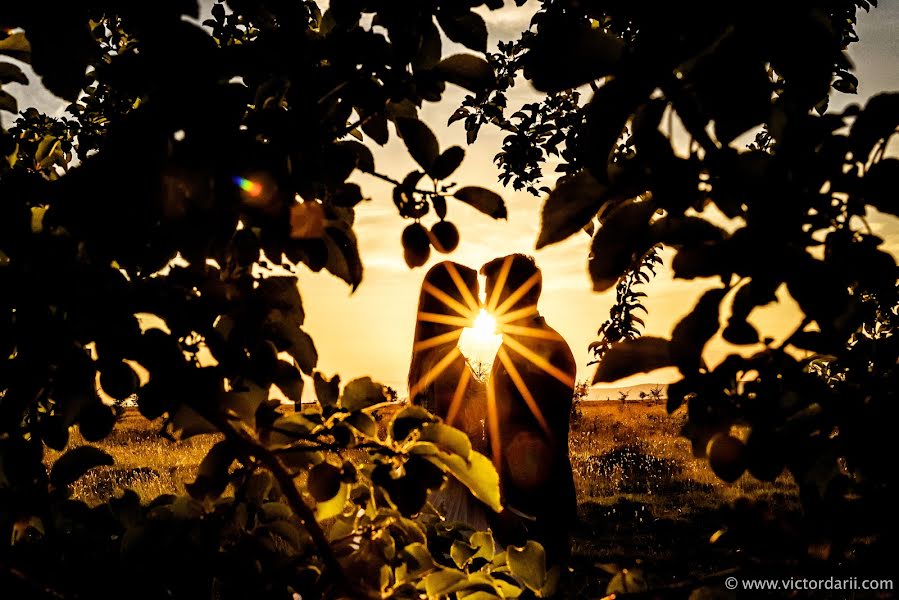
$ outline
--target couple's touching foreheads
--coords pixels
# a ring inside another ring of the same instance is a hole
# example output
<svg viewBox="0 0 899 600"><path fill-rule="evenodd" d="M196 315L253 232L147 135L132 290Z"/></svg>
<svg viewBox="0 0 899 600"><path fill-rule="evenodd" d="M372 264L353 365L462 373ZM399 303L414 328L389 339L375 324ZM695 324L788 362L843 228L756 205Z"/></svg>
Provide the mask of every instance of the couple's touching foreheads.
<svg viewBox="0 0 899 600"><path fill-rule="evenodd" d="M569 553L568 535L576 512L575 492L568 452L569 417L577 368L570 347L539 313L538 302L542 289L542 275L533 258L520 253L486 262L479 271L486 279L483 304L476 270L447 260L432 267L424 277L420 296L408 382L410 401L423 407L469 436L473 449L491 458L500 476L503 510L498 514L479 502L459 483L451 479L433 500L448 521L461 521L476 530L491 529L498 544L522 546L529 538L543 544L550 564L565 564ZM488 379L484 383L474 378L457 344L464 328L470 327L482 309L491 313L503 338Z"/></svg>

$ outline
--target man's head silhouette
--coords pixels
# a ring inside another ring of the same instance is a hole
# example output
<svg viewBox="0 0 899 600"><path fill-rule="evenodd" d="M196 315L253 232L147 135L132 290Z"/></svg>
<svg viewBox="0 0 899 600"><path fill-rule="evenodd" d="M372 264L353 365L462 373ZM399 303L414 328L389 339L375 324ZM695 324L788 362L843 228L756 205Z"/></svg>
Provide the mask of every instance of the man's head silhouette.
<svg viewBox="0 0 899 600"><path fill-rule="evenodd" d="M483 265L480 271L486 278L486 284L485 291L489 309L505 313L510 311L527 307L535 307L542 291L542 275L533 258L523 254L513 254L495 259Z"/></svg>

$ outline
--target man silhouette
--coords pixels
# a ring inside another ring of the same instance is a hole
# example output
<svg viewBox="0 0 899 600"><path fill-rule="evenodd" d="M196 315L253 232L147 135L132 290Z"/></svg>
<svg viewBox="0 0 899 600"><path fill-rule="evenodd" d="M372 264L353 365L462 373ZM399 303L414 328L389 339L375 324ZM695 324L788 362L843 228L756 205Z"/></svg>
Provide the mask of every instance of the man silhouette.
<svg viewBox="0 0 899 600"><path fill-rule="evenodd" d="M503 343L494 362L488 386L488 437L492 456L499 472L505 510L494 517L491 525L500 543L522 545L528 538L538 541L546 548L548 564L564 564L568 560L569 548L568 534L576 516L576 500L571 466L568 454L569 419L576 373L576 364L569 346L540 316L537 306L542 286L542 274L531 257L519 253L494 260L482 266L481 273L486 276L487 308L495 313L503 335Z"/></svg>

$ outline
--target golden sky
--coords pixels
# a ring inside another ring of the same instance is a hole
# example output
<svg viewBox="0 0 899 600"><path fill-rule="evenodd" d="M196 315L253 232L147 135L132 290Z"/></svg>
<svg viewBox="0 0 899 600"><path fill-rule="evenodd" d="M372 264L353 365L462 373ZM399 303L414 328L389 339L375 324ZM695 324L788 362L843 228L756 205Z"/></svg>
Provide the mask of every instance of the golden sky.
<svg viewBox="0 0 899 600"><path fill-rule="evenodd" d="M313 337L320 354L319 367L327 376L338 372L344 381L366 374L404 393L421 278L430 265L447 257L433 252L427 265L410 271L403 262L400 232L408 222L399 217L392 202L390 185L362 173L355 177L371 200L357 207L356 229L365 270L363 282L353 295L345 284L327 273L314 274L304 269L300 275L300 288L307 315L306 328ZM465 94L450 84L442 102L425 106L420 115L436 132L443 150L454 144L466 147L466 159L452 179L462 185L480 185L500 193L507 201L509 221L495 221L459 202L450 202L448 216L461 230L461 243L450 259L475 268L492 258L518 251L534 255L545 276L540 309L547 320L569 342L579 366L578 379L592 378L588 348L614 299L614 291L594 294L587 270L588 236L580 233L562 243L534 252L543 199L501 188L493 161L504 134L485 126L476 145L467 147L461 122L447 128L446 120ZM851 102L861 102L881 90L899 90L899 7L886 3L868 15L861 11L858 31L862 40L850 51L860 82L859 96L832 99L835 110ZM713 281L674 281L666 268L648 287L646 334L666 336L704 290L717 284ZM530 20L533 2L524 8L507 8L495 12L483 11L491 36L488 46L514 37ZM756 311L752 319L764 335L783 337L802 320L794 304L787 302ZM384 148L373 146L377 170L400 179L415 166L399 139L393 138ZM33 104L49 114L61 114L63 104L33 84L23 89L10 84L8 91L19 98L21 109ZM899 256L899 227L892 217L875 216L870 220L875 231L886 238L893 253ZM672 368L628 379L618 385L673 381L677 376ZM510 97L510 110L541 97L522 81ZM706 359L714 365L733 347L716 338L707 349ZM444 38L444 54L465 51ZM423 222L429 226L436 217L429 215ZM666 266L673 253L665 251ZM543 171L552 177L551 165Z"/></svg>
<svg viewBox="0 0 899 600"><path fill-rule="evenodd" d="M320 351L320 368L327 373L340 372L343 377L368 374L403 391L411 346L420 282L427 268L445 256L433 253L426 267L410 271L403 261L399 233L408 222L399 217L390 199L390 186L363 174L357 178L372 201L358 207L356 230L365 267L364 281L352 297L342 283L327 275L301 274L301 288L308 317L306 321ZM544 282L540 311L570 344L579 365L578 379L592 378L588 348L614 299L614 291L594 294L587 270L588 236L580 233L562 243L534 252L543 199L503 189L496 179L498 170L491 161L501 144L503 134L485 126L475 146L466 146L461 122L445 128L446 120L465 94L451 84L441 103L427 105L421 114L439 137L442 149L455 145L466 147L466 159L452 179L466 185L481 185L503 194L509 209L509 221L495 221L458 202L450 204L448 219L459 225L463 238L450 259L476 268L492 258L514 252L532 253L543 270ZM899 89L899 78L895 66L899 57L899 9L885 8L861 16L859 30L862 40L852 51L860 81L860 96L832 101L835 109L851 101L858 102L881 90ZM716 285L716 281L675 281L666 268L648 288L646 334L666 336L704 290ZM802 321L799 312L787 296L780 294L787 302L755 311L752 320L766 336L783 337ZM530 8L483 12L491 32L490 44L512 38L530 19ZM415 167L399 140L394 139L385 147L375 151L377 169L399 178ZM671 382L678 377L675 369L666 369L621 381L618 386L647 382ZM890 231L893 250L899 249L899 231L893 218L872 218L872 227L885 237ZM510 107L540 99L527 82L520 83L510 98ZM719 338L711 341L705 358L714 364L734 348ZM674 253L665 251L666 266ZM429 225L435 216L423 220Z"/></svg>

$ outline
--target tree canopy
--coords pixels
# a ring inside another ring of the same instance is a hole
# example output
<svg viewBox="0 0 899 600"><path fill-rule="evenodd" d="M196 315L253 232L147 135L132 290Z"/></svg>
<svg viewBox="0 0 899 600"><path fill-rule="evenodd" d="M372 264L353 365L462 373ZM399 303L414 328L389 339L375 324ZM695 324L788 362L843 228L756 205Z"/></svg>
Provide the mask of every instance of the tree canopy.
<svg viewBox="0 0 899 600"><path fill-rule="evenodd" d="M508 215L501 196L486 188L445 184L464 159L464 148L441 148L434 129L417 117L423 103L439 101L448 83L470 91L450 122L461 121L473 144L482 125L495 124L510 132L497 156L502 182L540 194L541 165L548 155L561 154L565 176L548 192L538 246L553 244L585 228L594 236L587 266L597 292L625 283L611 346L603 344L598 381L672 364L684 377L669 388L669 409L688 404L687 435L723 479L743 473L770 480L787 467L800 485L807 516L835 561L858 553L857 539L878 537L896 494L887 451L874 441L890 439L897 385L896 264L864 222L871 208L896 216L897 162L884 149L899 124L899 94L885 93L837 113L826 109L831 93L854 93L857 83L844 49L855 40L855 14L867 1L652 4L559 0L542 2L527 33L489 54L482 10L502 8L503 1L333 0L324 14L313 1L230 0L201 15L196 2L144 3L96 1L53 7L7 1L0 10L0 55L29 63L47 89L72 103L64 119L24 110L0 139L0 498L0 532L16 542L0 551L0 581L35 597L209 597L415 597L470 593L473 598L550 594L558 573L547 572L539 545L494 551L490 537L414 520L431 490L453 475L488 505L499 505L496 472L458 433L414 406L397 413L386 438L378 437L372 409L386 400L384 388L367 377L345 384L320 374L293 272L299 264L335 275L355 290L364 274L354 232L354 209L365 193L349 176L362 171L393 183L396 210L414 223L432 209L442 222L461 201L498 220ZM211 431L223 436L205 458L186 497L161 497L143 506L132 492L94 509L70 498L71 482L111 458L90 445L68 451L47 472L43 448L63 449L75 423L87 441L102 440L115 425L115 415L99 395L96 382L108 397L136 396L146 418L165 417L165 434L181 439ZM668 339L634 337L632 280L659 243L675 248L674 274L709 288ZM746 319L784 287L806 317L785 339L755 329ZM418 168L407 175L378 172L370 147L393 136L400 136ZM703 347L717 332L734 345L763 344L750 357L734 354L712 369L702 361ZM506 93L520 74L548 97L505 117ZM268 394L272 384L294 402L312 381L319 404L283 415ZM423 263L435 242L415 228L402 236L410 267ZM27 80L16 63L0 58L0 85ZM710 205L738 224L728 232L706 218ZM678 151L671 124L675 117L689 136L687 151ZM0 88L0 111L17 112L17 99ZM348 448L367 453L364 469L345 459ZM468 49L448 57L442 50L444 37ZM733 424L752 429L746 444L731 436ZM749 148L737 143L746 132L759 134Z"/></svg>

